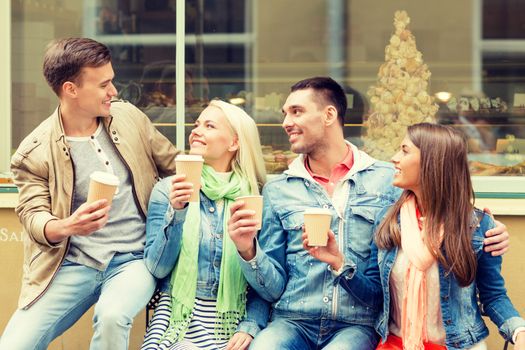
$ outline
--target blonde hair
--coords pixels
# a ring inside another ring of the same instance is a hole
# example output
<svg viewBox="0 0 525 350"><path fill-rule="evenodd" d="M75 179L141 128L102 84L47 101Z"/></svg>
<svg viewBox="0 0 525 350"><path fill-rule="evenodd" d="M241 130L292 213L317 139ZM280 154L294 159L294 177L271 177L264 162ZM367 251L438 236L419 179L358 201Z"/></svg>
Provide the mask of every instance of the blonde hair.
<svg viewBox="0 0 525 350"><path fill-rule="evenodd" d="M236 106L221 100L213 100L208 104L222 110L238 139L239 144L239 148L234 157L231 164L232 170L244 178L248 180L250 187L250 192L255 195L260 194L262 188L266 181L266 173L258 130L255 122L245 111Z"/></svg>

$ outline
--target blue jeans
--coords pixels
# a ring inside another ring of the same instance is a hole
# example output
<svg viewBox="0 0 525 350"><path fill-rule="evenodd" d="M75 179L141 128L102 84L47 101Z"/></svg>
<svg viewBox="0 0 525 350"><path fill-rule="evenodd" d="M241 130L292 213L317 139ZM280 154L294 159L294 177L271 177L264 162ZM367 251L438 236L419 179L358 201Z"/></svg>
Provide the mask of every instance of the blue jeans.
<svg viewBox="0 0 525 350"><path fill-rule="evenodd" d="M251 344L250 350L264 350L269 349L292 350L314 350L318 349L331 350L371 350L375 349L378 341L378 336L373 327L350 324L324 319L318 319L304 320L279 318L271 322L264 330L259 333Z"/></svg>
<svg viewBox="0 0 525 350"><path fill-rule="evenodd" d="M141 255L128 254L116 254L104 272L92 268L66 261L60 268L49 288L41 298L27 310L18 309L11 318L0 340L0 350L25 349L46 349L49 343L68 329L95 303L93 322L94 326L94 334L90 346L91 350L105 349L112 350L128 349L129 334L133 319L146 305L155 290L155 280L147 269Z"/></svg>

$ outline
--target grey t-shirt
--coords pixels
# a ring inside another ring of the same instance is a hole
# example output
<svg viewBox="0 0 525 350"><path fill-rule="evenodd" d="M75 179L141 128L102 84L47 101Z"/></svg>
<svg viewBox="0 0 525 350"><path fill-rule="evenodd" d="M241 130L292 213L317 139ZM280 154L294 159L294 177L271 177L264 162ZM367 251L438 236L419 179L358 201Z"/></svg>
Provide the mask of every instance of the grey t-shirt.
<svg viewBox="0 0 525 350"><path fill-rule="evenodd" d="M109 220L104 227L88 236L81 236L75 235L71 236L70 246L66 259L101 271L105 270L115 253L142 252L145 244L145 222L133 198L131 178L126 167L118 154L109 136L100 123L96 132L91 137L66 137L71 147L70 151L74 166L75 178L72 212L87 200L89 181L89 175L95 171L103 171L115 174L120 179L120 184L114 197L109 214Z"/></svg>

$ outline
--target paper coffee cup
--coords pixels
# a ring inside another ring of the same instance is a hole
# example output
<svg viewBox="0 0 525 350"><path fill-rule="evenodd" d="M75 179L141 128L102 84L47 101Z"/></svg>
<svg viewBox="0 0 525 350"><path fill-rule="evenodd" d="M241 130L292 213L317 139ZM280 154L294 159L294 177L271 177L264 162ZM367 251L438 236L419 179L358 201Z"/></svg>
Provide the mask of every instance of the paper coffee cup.
<svg viewBox="0 0 525 350"><path fill-rule="evenodd" d="M199 200L200 182L203 163L204 161L202 155L179 155L175 158L176 166L176 170L177 174L185 174L186 176L185 181L193 183L194 187L194 191L189 200L189 202L198 202Z"/></svg>
<svg viewBox="0 0 525 350"><path fill-rule="evenodd" d="M308 246L326 246L328 238L328 232L330 228L332 214L329 209L317 208L312 208L310 209L306 209L304 213L304 219L305 231L308 237Z"/></svg>
<svg viewBox="0 0 525 350"><path fill-rule="evenodd" d="M97 200L104 199L108 199L108 205L111 205L114 194L115 194L119 184L119 178L113 174L105 172L99 171L94 171L90 176L90 183L88 193L87 203L91 203Z"/></svg>
<svg viewBox="0 0 525 350"><path fill-rule="evenodd" d="M258 220L259 223L256 227L258 230L261 229L262 218L263 198L262 196L258 195L250 195L248 196L242 196L235 199L237 200L235 201L240 200L244 201L244 208L242 209L246 209L255 211L255 216L254 214L253 219Z"/></svg>

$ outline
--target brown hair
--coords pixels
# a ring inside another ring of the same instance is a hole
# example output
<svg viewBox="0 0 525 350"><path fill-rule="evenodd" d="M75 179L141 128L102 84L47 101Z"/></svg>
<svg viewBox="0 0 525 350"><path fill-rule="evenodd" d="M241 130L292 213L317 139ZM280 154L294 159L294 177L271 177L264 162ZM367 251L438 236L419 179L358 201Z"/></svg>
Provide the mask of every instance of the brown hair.
<svg viewBox="0 0 525 350"><path fill-rule="evenodd" d="M474 196L467 159L467 143L465 135L452 127L426 123L422 123L408 127L407 136L415 146L419 148L421 156L419 180L421 187L421 198L417 198L418 204L425 215L425 224L427 236L426 244L433 255L445 269L452 272L460 285L466 286L472 283L475 277L477 261L471 245L471 237L473 232L472 221ZM388 212L377 230L376 241L379 248L388 249L399 247L401 241L398 220L400 209L405 200L414 193L405 189L399 199ZM444 232L441 242L440 233L441 224Z"/></svg>
<svg viewBox="0 0 525 350"><path fill-rule="evenodd" d="M71 81L79 84L78 78L83 67L99 67L108 63L112 60L109 49L103 44L88 38L68 38L54 41L49 44L44 55L43 72L45 78L47 82L56 94L60 96L60 90L64 82Z"/></svg>
<svg viewBox="0 0 525 350"><path fill-rule="evenodd" d="M294 84L291 88L291 93L300 90L312 89L315 93L315 97L322 101L317 102L326 105L332 105L337 109L339 125L344 126L344 119L347 108L347 100L346 95L343 89L336 81L329 77L312 77L300 81Z"/></svg>

